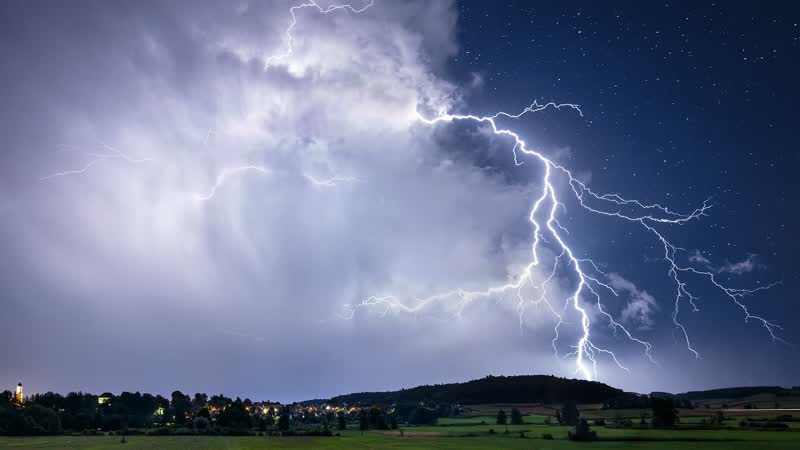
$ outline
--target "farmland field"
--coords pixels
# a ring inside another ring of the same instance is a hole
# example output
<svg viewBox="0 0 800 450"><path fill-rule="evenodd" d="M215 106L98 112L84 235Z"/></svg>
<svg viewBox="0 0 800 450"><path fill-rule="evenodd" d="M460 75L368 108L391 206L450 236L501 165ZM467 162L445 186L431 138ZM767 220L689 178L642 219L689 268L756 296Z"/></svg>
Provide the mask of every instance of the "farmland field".
<svg viewBox="0 0 800 450"><path fill-rule="evenodd" d="M336 437L273 437L173 436L128 436L126 445L121 444L119 436L0 437L0 449L115 449L124 448L129 450L174 449L188 450L294 448L336 449L343 448L351 449L388 448L408 449L421 448L476 449L507 448L514 449L560 449L583 448L669 449L795 449L800 448L800 433L792 431L698 430L685 429L667 430L637 429L614 429L594 427L601 441L589 444L572 442L566 439L568 427L540 424L540 416L526 416L526 423L522 425L509 425L507 435L504 426L493 424L490 416L459 419L443 419L441 425L421 427L401 427L402 437L399 431L371 431L364 433L348 430ZM553 440L542 439L543 434L552 434Z"/></svg>

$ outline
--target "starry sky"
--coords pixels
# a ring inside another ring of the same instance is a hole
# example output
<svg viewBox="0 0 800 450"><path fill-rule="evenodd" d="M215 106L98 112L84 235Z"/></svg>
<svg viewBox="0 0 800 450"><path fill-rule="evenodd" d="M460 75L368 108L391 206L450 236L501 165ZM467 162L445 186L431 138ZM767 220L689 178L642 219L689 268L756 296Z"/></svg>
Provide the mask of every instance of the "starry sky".
<svg viewBox="0 0 800 450"><path fill-rule="evenodd" d="M512 141L470 120L426 125L416 115L518 113L534 101L576 104L581 109L555 108L497 122L519 134L527 144L598 193L613 193L687 214L708 200L706 215L681 224L656 226L678 248L678 260L737 290L772 287L741 299L751 314L773 321L778 339L702 276L685 277L698 311L682 298L677 317L688 335L673 323L676 296L661 242L639 224L583 210L562 175L553 182L563 204L558 219L571 250L598 266L591 274L620 294L601 297L611 317L652 346L653 364L636 343L613 331L588 294L579 300L590 311L592 343L614 352L625 371L604 354L597 356L597 379L632 392L682 391L738 385L794 385L800 374L797 292L800 280L794 258L800 247L790 233L799 227L794 177L799 158L796 104L800 99L800 9L787 3L739 4L732 2L599 2L377 1L323 13L332 3L298 9L287 41L293 2L4 2L0 7L0 137L0 307L3 323L0 332L0 388L23 380L28 391L195 391L286 401L512 374L580 375L570 354L579 335L578 316L567 314L554 344L556 317L540 304L519 311L516 294L491 295L463 305L455 294L408 312L423 299L453 290L479 291L513 281L531 260L530 208L542 190L542 166L524 154L516 166ZM562 305L576 281L567 266L554 271L548 297ZM542 260L553 262L558 253L551 236L543 236ZM537 265L530 279L541 284L551 271Z"/></svg>
<svg viewBox="0 0 800 450"><path fill-rule="evenodd" d="M587 117L577 122L559 117L536 127L535 132L542 144L573 149L565 160L570 167L591 172L595 186L609 192L626 192L655 203L662 201L679 209L711 197L714 207L706 218L678 232L683 247L701 249L704 256L732 265L752 259L746 273L735 274L753 286L780 279L784 284L750 301L769 317L783 318L789 342L797 342L792 323L799 315L792 298L800 280L794 259L800 247L790 233L798 228L798 214L791 196L798 190L791 180L800 159L795 107L800 94L796 79L800 67L800 10L789 4L745 4L734 2L596 2L534 3L529 2L459 2L461 52L452 62L453 70L466 80L478 73L485 86L472 102L482 113L530 96L580 103ZM731 379L721 384L769 384L792 383L799 369L791 346L773 346L751 326L733 333L736 319L729 320L727 306L709 292L697 327L698 335L719 357L740 361L732 366L707 354ZM609 253L615 267L624 267L623 273L632 273L657 250L652 245L629 245L630 231L617 229L595 248ZM657 282L653 268L648 265L639 279ZM719 376L697 383L707 386L717 382ZM674 364L697 364L677 359ZM716 324L726 322L724 332Z"/></svg>

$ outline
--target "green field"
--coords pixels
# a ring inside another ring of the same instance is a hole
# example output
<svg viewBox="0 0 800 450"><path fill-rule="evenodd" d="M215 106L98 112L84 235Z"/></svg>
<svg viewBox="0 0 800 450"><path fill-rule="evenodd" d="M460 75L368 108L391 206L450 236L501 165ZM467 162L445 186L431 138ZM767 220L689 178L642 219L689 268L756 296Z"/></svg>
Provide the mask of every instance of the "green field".
<svg viewBox="0 0 800 450"><path fill-rule="evenodd" d="M488 417L443 420L442 425L425 427L402 427L403 437L396 431L391 432L371 431L363 433L348 430L337 437L238 437L182 436L161 437L151 436L129 436L126 444L120 444L120 436L112 436L0 437L0 449L127 449L131 450L176 449L186 450L295 448L336 449L399 448L491 449L496 448L527 449L614 448L639 449L723 449L727 450L748 449L800 449L800 433L791 431L695 430L609 429L602 427L593 427L601 441L590 443L576 443L566 439L568 427L537 424L539 417L525 417L534 423L508 426L509 434L505 434L505 426L491 424ZM541 439L544 433L552 434L554 440ZM494 429L496 434L489 434L489 429ZM520 431L525 432L525 438L520 437Z"/></svg>

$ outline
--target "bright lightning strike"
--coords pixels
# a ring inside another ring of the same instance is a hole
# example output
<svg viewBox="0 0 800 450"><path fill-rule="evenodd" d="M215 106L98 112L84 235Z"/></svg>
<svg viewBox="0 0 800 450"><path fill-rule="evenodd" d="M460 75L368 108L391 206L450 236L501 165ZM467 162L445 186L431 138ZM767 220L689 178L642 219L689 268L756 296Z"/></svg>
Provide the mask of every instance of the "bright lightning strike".
<svg viewBox="0 0 800 450"><path fill-rule="evenodd" d="M563 177L568 183L580 206L590 213L613 217L638 224L653 235L665 247L664 259L668 265L668 275L676 285L675 308L672 315L674 325L682 331L688 350L698 358L698 352L692 347L688 333L678 319L681 300L688 302L696 311L695 298L688 290L681 275L689 273L704 277L743 310L746 322L752 320L759 322L769 333L773 340L780 340L775 333L781 327L759 316L751 314L740 298L775 285L751 289L733 289L720 282L714 273L679 264L675 253L681 249L670 243L655 225L680 225L703 216L710 207L707 200L700 207L688 213L679 213L659 204L646 204L634 199L627 199L618 194L598 194L590 189L566 168L527 146L525 141L514 131L499 127L496 120L501 117L513 119L551 107L557 109L570 108L583 115L578 105L549 103L542 105L535 102L518 114L502 112L489 116L442 114L430 119L418 114L419 121L428 125L447 124L459 121L469 121L489 125L494 135L511 137L514 141L512 150L517 167L524 163L518 159L518 152L528 156L539 162L544 169L541 192L533 204L529 214L529 220L533 228L532 260L511 282L481 291L452 290L416 300L411 307L394 296L373 296L355 305L345 305L341 317L350 319L362 308L379 308L379 315L384 316L391 312L418 313L434 302L456 299L458 317L463 311L465 306L476 299L503 296L512 292L517 298L521 325L526 306L544 304L556 319L552 344L556 355L560 327L567 323L564 318L570 307L580 316L580 337L566 357L574 356L577 373L590 380L597 378L597 357L604 354L619 367L627 371L613 351L595 345L591 339L592 324L590 320L588 299L593 299L595 308L614 331L621 331L626 338L642 347L644 354L652 363L651 344L634 336L604 308L598 289L605 289L616 297L618 292L598 278L604 274L591 259L577 257L574 250L565 240L564 235L570 233L557 219L560 210L567 211L559 197L553 184L554 177ZM565 265L576 279L577 283L561 307L557 307L547 292L548 283L552 281L560 264ZM532 271L542 264L539 255L542 242L552 242L558 254L549 270L549 275L538 285ZM539 292L536 296L526 298L523 289L527 286Z"/></svg>
<svg viewBox="0 0 800 450"><path fill-rule="evenodd" d="M567 211L553 184L555 179L566 181L581 208L593 214L611 217L639 225L663 245L668 277L675 283L675 299L672 319L676 328L681 330L688 350L698 358L699 354L693 347L686 328L679 320L680 303L687 303L696 312L698 298L690 292L685 276L696 276L705 279L744 312L745 322L755 321L765 328L773 340L781 340L776 334L780 326L760 316L752 314L743 302L743 298L774 286L776 283L754 289L737 289L725 286L716 273L681 264L677 255L682 249L674 245L656 227L683 224L703 216L710 207L707 200L699 208L687 213L676 212L659 204L648 204L616 194L598 194L590 189L566 168L527 146L525 141L515 131L497 126L497 119L519 119L528 114L542 111L548 108L569 108L584 116L578 104L533 103L518 114L502 112L489 116L461 115L442 113L431 118L416 114L421 123L431 126L467 121L489 126L495 135L510 137L514 142L512 150L516 167L525 164L524 157L536 162L543 168L540 193L531 207L528 218L533 230L530 262L507 283L480 290L455 289L416 299L409 304L394 296L372 296L355 305L345 305L340 316L350 320L362 308L377 309L381 316L397 312L417 315L436 302L455 301L457 306L456 316L460 316L467 305L478 299L500 298L511 294L516 297L521 329L526 309L531 306L544 306L556 320L552 345L554 352L558 357L559 329L570 324L565 317L571 308L579 317L579 339L571 346L574 350L563 357L575 357L576 372L587 379L597 379L597 359L604 355L624 370L628 370L611 350L599 347L591 340L592 324L589 314L593 307L602 319L616 332L620 332L633 343L640 346L646 358L655 363L651 354L652 344L636 337L613 317L603 305L601 291L619 296L612 286L601 280L605 275L591 259L578 257L564 237L570 233L558 219L559 211ZM283 52L265 58L264 70L290 57L293 53L293 31L297 23L296 11L311 7L322 14L342 11L359 14L374 5L373 0L358 8L348 4L335 4L324 8L312 0L290 8L291 22L284 32L285 48ZM208 202L231 177L249 174L268 175L272 173L268 167L248 165L221 170L208 192L194 194L195 201ZM147 162L150 158L136 159L102 143L104 151L100 153L88 153L93 159L81 168L54 173L40 178L44 180L85 172L98 163L111 159L121 159L130 163ZM576 281L566 299L554 299L549 289L559 270L568 270ZM332 187L345 182L358 182L358 178L337 176L322 180L303 172L302 176L315 186ZM539 255L544 243L551 245L557 255L547 268ZM203 140L204 145L208 144L214 132L210 129ZM542 280L537 280L534 272L548 275Z"/></svg>

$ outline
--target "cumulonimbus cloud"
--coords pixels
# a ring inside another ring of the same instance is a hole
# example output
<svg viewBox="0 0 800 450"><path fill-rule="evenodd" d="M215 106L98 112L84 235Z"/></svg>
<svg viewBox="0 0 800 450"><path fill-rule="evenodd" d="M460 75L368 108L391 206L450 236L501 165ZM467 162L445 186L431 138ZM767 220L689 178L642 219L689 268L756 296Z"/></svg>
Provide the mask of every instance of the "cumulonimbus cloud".
<svg viewBox="0 0 800 450"><path fill-rule="evenodd" d="M18 5L39 31L16 30L17 45L2 47L4 60L17 62L2 76L15 89L3 97L20 112L10 123L0 185L20 200L3 202L1 232L16 263L3 306L24 308L29 294L26 285L37 282L39 301L95 318L125 317L113 327L114 339L98 337L112 330L101 327L88 330L95 351L105 353L104 342L160 353L168 341L185 350L185 361L164 361L187 371L205 371L204 381L215 378L213 367L229 366L242 345L256 345L264 361L283 360L281 373L297 373L306 362L291 356L297 347L322 347L330 341L322 329L338 333L345 349L359 344L358 329L380 327L382 336L365 344L365 351L381 349L399 335L417 344L435 338L442 349L455 339L470 342L477 337L463 325L415 335L397 323L330 322L341 305L384 290L411 297L454 287L477 288L508 279L528 257L528 228L525 217L530 190L468 157L455 158L437 130L417 123L417 111L440 111L460 104L460 89L440 76L443 62L455 53L455 11L451 2L382 2L362 13L318 14L311 8L298 11L292 55L264 68L267 56L283 50L290 3L277 5L271 2L135 4L123 11L111 4L52 6L61 13L42 15ZM66 333L78 322L62 322L57 353L80 333ZM111 376L112 363L99 370L97 377ZM17 355L46 351L27 346ZM502 319L514 322L513 305ZM13 326L2 334L22 332Z"/></svg>

